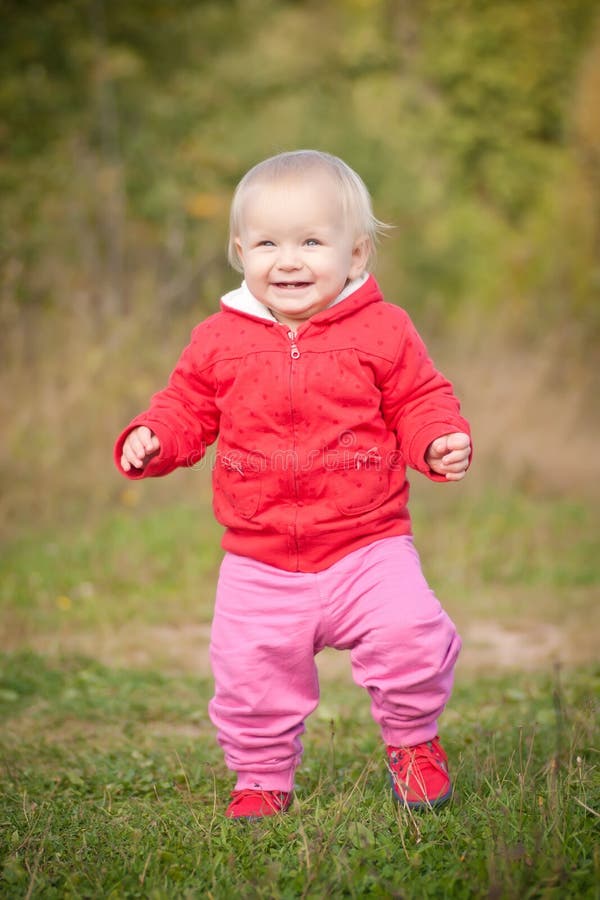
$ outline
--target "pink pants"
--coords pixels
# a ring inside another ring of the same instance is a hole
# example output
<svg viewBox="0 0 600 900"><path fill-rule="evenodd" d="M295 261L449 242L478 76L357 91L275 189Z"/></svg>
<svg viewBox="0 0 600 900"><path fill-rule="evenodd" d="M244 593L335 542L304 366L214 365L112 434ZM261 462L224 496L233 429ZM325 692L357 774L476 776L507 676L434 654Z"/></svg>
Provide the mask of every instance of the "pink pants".
<svg viewBox="0 0 600 900"><path fill-rule="evenodd" d="M319 687L314 656L326 646L349 650L354 680L370 692L372 713L386 744L408 746L431 739L437 732L437 720L451 693L454 666L461 644L453 624L426 583L411 537L385 538L353 552L324 571L309 574L284 571L245 557L229 554L223 559L218 586L210 649L216 692L208 708L229 768L237 773L237 790L255 786L268 790L291 791L296 767L300 763L305 719L318 705Z"/></svg>

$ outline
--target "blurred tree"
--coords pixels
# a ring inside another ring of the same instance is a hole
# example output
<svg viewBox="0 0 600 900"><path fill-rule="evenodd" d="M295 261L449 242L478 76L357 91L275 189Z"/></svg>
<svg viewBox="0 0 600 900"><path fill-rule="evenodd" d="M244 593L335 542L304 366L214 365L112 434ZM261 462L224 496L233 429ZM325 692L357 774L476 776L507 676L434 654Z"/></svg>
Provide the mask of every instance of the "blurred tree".
<svg viewBox="0 0 600 900"><path fill-rule="evenodd" d="M583 148L588 130L571 127L571 104L582 103L579 66L598 9L592 0L424 0L419 5L405 0L170 0L45 0L43 10L32 0L0 0L3 25L0 64L0 173L4 282L0 315L6 323L27 305L86 303L94 316L121 314L150 284L162 312L207 301L230 280L223 258L228 204L233 185L247 168L265 155L298 146L319 146L342 155L361 172L373 192L378 213L398 226L392 249L381 249L380 272L404 303L420 308L432 327L474 306L490 311L505 301L507 276L512 290L536 294L535 265L528 279L510 276L516 241L525 233L526 257L538 254L529 242L543 239L539 223L557 195L557 180Z"/></svg>

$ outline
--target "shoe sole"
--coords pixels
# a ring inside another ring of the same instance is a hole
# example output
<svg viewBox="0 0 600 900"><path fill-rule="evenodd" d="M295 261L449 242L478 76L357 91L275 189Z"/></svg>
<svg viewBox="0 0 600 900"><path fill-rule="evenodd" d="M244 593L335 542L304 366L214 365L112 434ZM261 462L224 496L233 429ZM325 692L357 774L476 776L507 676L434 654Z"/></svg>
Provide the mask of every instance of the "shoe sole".
<svg viewBox="0 0 600 900"><path fill-rule="evenodd" d="M225 817L227 821L244 823L252 823L276 819L284 813L284 810L275 814L240 816L227 816Z"/></svg>

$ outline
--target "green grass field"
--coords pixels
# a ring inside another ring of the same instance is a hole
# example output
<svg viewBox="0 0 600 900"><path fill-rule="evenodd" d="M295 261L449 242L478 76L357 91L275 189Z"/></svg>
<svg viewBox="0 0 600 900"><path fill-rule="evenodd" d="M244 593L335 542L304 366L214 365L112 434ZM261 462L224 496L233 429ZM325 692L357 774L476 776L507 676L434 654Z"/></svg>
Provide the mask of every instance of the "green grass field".
<svg viewBox="0 0 600 900"><path fill-rule="evenodd" d="M455 798L445 810L416 817L391 802L382 753L366 705L349 683L327 682L322 711L311 720L293 811L279 820L247 825L226 821L221 814L231 783L204 712L211 688L208 679L106 668L88 659L70 658L49 666L41 656L24 653L2 658L2 710L6 725L2 742L2 896L11 897L441 897L594 897L600 880L600 852L593 842L598 824L598 734L594 732L594 708L600 686L599 673L581 670L557 677L495 678L459 685L443 731L457 783Z"/></svg>
<svg viewBox="0 0 600 900"><path fill-rule="evenodd" d="M594 620L600 573L593 537L599 518L593 505L517 495L443 495L426 491L417 499L416 533L428 577L460 625L483 620L520 631L534 649L537 628L552 626L570 639L567 661L514 658L512 666L495 665L492 646L487 667L469 665L469 639L454 695L440 726L456 783L453 802L437 813L413 815L391 801L382 747L370 717L368 698L323 654L321 706L309 721L293 809L282 818L248 825L226 821L222 815L232 784L206 712L212 684L206 662L206 643L220 550L208 507L123 506L86 528L25 537L5 545L1 572L2 652L0 659L0 896L10 898L380 897L593 898L600 896L598 709L600 670L593 660L598 636Z"/></svg>

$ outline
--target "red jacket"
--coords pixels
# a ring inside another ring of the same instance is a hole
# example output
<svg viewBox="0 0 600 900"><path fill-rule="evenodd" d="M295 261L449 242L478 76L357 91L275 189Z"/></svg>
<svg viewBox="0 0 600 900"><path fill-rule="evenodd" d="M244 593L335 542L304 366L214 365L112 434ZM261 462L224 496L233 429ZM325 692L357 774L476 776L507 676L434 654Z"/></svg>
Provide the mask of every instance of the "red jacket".
<svg viewBox="0 0 600 900"><path fill-rule="evenodd" d="M448 381L434 368L424 345L404 309L385 302L373 276L340 302L315 315L293 334L243 288L224 297L221 310L196 327L165 389L153 396L149 410L135 418L116 441L115 460L119 469L123 442L131 429L144 423L160 438L161 450L142 471L126 472L129 478L166 475L177 467L197 464L210 444L219 438L213 473L214 512L225 528L223 548L290 571L314 572L323 569L353 550L383 537L409 533L407 464L435 480L446 480L429 469L423 457L432 440L449 432L470 432Z"/></svg>

